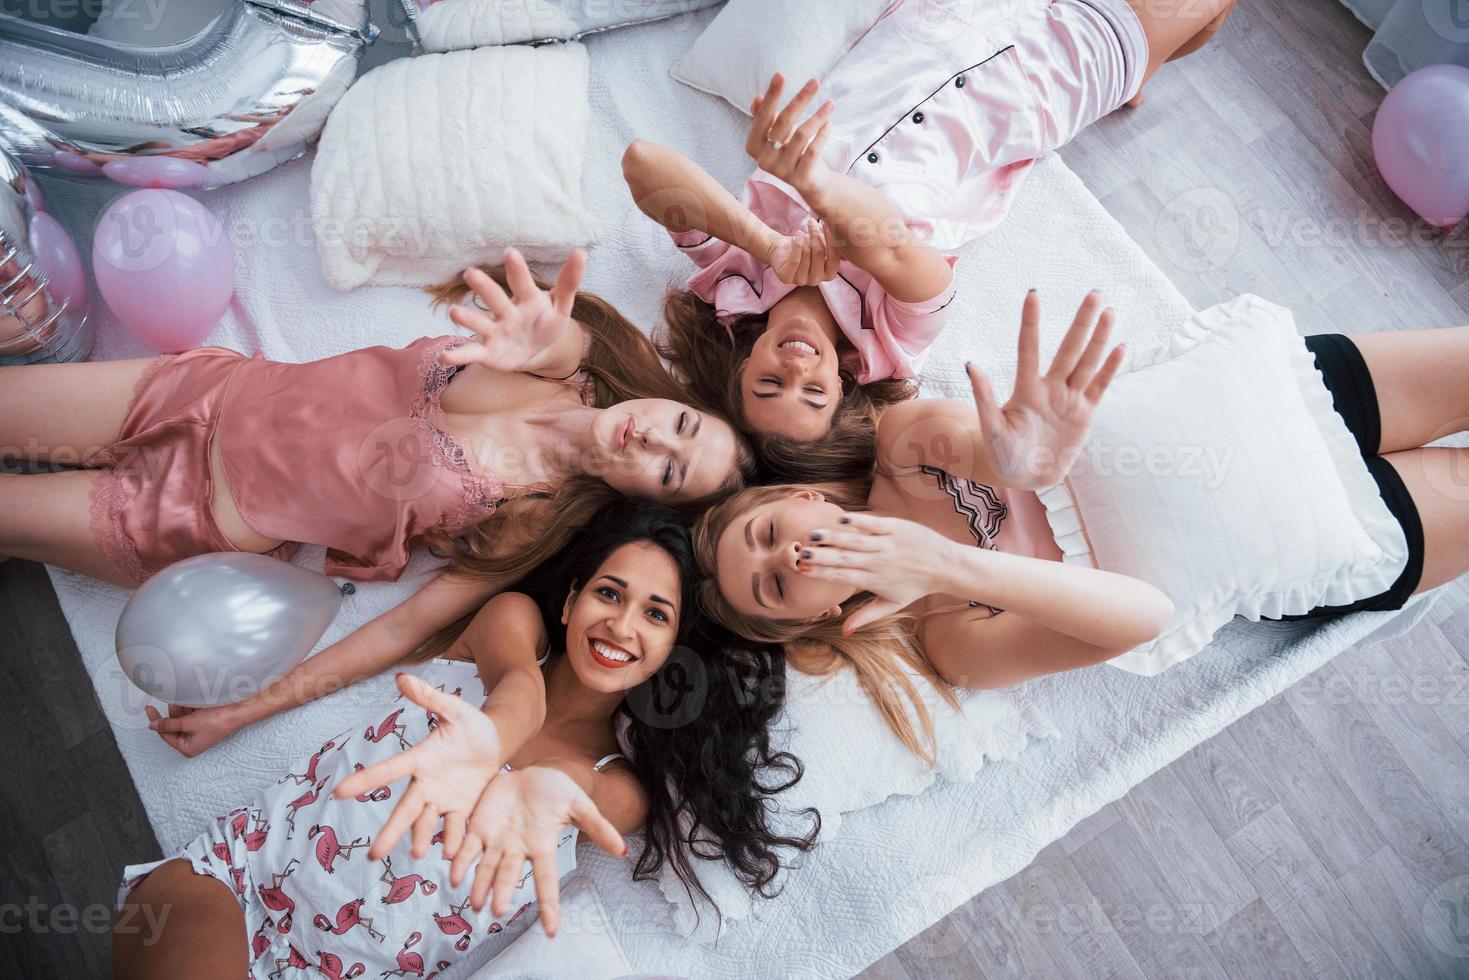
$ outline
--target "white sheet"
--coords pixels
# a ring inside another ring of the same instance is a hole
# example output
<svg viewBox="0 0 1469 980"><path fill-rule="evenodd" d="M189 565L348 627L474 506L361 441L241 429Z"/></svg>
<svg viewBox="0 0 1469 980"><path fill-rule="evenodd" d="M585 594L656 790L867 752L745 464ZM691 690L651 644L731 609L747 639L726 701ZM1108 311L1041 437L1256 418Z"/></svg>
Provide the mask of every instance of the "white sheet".
<svg viewBox="0 0 1469 980"><path fill-rule="evenodd" d="M973 894L1019 870L1046 844L1150 774L1384 623L1392 614L1371 614L1323 625L1235 624L1210 649L1162 678L1145 679L1099 668L1030 685L1029 700L1064 726L1060 737L1026 750L1016 760L985 765L971 783L940 783L916 797L895 799L847 816L838 838L812 852L778 899L760 904L752 918L729 926L716 945L692 944L679 935L654 882L633 883L622 864L584 847L578 859L596 881L620 943L639 972L707 977L848 976L929 925ZM965 253L959 267L961 290L948 329L930 359L929 393L966 393L962 362L975 357L990 368L1001 391L1013 373L1013 338L1025 289L1039 287L1048 309L1045 337L1053 345L1085 290L1100 285L1124 316L1119 334L1134 343L1160 337L1191 311L1188 304L1062 163L1053 159L1037 168L1006 225ZM650 138L688 151L733 188L746 171L737 112L715 99L676 84L665 74L712 12L591 38L593 124L583 194L601 221L605 236L592 252L587 282L640 323L654 323L660 285L687 272L664 234L634 210L616 167L622 147L633 137ZM449 328L412 289L368 289L340 295L324 283L312 246L305 160L206 197L233 234L239 257L237 299L208 342L293 360L317 358L374 343L397 343ZM111 638L126 593L53 568L52 581L164 851L194 837L206 819L277 776L282 766L340 728L339 719L382 697L389 684L383 677L261 725L191 761L174 754L142 724L143 699L118 673ZM420 554L399 584L359 586L324 641L331 642L396 603L424 581L433 562ZM87 246L91 227L114 188L52 184L46 194ZM97 356L110 358L148 354L102 311ZM310 547L297 560L319 570L322 551ZM1418 602L1398 622L1414 623L1427 606ZM116 855L119 866L149 855Z"/></svg>

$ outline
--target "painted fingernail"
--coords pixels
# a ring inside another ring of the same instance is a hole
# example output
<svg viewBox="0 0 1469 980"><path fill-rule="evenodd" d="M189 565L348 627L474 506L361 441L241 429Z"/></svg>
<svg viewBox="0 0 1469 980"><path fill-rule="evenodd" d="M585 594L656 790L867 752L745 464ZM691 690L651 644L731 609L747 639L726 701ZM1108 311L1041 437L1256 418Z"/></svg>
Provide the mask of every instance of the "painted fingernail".
<svg viewBox="0 0 1469 980"><path fill-rule="evenodd" d="M813 530L810 536L812 541L819 541L823 540L823 532L820 530Z"/></svg>
<svg viewBox="0 0 1469 980"><path fill-rule="evenodd" d="M849 524L851 521L850 517L846 516L842 516L840 519L840 523L845 524Z"/></svg>
<svg viewBox="0 0 1469 980"><path fill-rule="evenodd" d="M813 553L811 550L807 549L801 552L801 558L808 560L813 557Z"/></svg>
<svg viewBox="0 0 1469 980"><path fill-rule="evenodd" d="M1028 290L1028 294L1033 294L1037 292L1036 288L1033 287Z"/></svg>

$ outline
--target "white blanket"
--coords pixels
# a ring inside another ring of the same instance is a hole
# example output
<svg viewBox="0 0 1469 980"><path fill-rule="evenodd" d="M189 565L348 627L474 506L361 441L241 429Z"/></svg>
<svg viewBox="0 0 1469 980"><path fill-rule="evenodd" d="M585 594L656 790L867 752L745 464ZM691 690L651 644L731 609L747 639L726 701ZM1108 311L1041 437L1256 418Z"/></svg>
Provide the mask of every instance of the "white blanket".
<svg viewBox="0 0 1469 980"><path fill-rule="evenodd" d="M654 882L632 883L625 865L584 846L578 862L593 877L630 961L640 972L707 977L837 977L855 972L941 917L965 899L1022 868L1040 848L1162 766L1394 617L1371 614L1326 624L1234 624L1203 655L1157 679L1098 668L1029 685L1024 698L1061 727L1059 737L1032 746L1012 760L987 764L970 781L942 781L915 797L897 798L846 816L835 839L819 846L787 880L784 893L726 929L716 945L687 942ZM1006 389L1020 305L1027 287L1040 288L1047 309L1046 338L1053 345L1085 290L1100 285L1124 316L1119 334L1134 344L1159 337L1191 311L1187 303L1062 163L1054 159L1037 168L1004 227L962 255L959 298L926 380L930 393L967 391L961 363L976 357ZM741 118L722 102L673 83L665 73L712 14L604 34L590 40L593 121L583 191L606 231L591 253L587 287L602 293L640 323L653 324L661 286L689 271L663 234L634 209L616 166L623 145L641 136L686 150L734 189L749 166L740 153ZM233 234L239 259L236 300L208 342L299 361L448 330L415 289L387 288L337 293L322 278L311 237L307 160L205 197ZM193 837L203 825L341 727L340 719L383 697L389 682L383 677L256 727L193 760L184 760L144 727L141 696L117 670L111 637L127 594L77 575L51 569L53 584L164 851ZM358 587L324 640L329 643L395 604L423 583L435 563L419 554L401 583ZM48 199L85 241L112 188L50 185ZM147 354L103 310L96 355L107 358ZM322 551L310 547L296 560L319 570ZM1418 602L1397 622L1414 623L1426 607ZM151 855L118 854L118 867Z"/></svg>

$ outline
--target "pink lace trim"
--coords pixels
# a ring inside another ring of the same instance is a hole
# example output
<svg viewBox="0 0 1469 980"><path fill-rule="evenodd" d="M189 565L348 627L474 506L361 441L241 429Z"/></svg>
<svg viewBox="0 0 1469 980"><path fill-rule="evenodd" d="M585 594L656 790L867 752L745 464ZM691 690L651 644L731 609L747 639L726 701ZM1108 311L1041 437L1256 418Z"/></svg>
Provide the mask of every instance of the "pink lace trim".
<svg viewBox="0 0 1469 980"><path fill-rule="evenodd" d="M447 431L441 400L442 393L458 371L458 367L443 363L440 356L443 352L468 342L467 338L448 337L432 344L424 351L419 367L420 389L411 408L411 424L429 433L432 461L437 465L447 465L459 473L463 489L462 505L442 520L448 533L459 533L493 513L506 492L502 482L478 472L473 455Z"/></svg>
<svg viewBox="0 0 1469 980"><path fill-rule="evenodd" d="M104 468L92 485L89 493L90 511L90 528L100 551L130 580L140 584L147 578L136 544L123 527L120 517L130 504L133 496L132 488L122 480L115 468L120 460L113 444L94 453L88 461L89 465ZM160 370L174 359L174 355L164 355L151 360L136 381L124 416L123 431L125 431L141 396Z"/></svg>

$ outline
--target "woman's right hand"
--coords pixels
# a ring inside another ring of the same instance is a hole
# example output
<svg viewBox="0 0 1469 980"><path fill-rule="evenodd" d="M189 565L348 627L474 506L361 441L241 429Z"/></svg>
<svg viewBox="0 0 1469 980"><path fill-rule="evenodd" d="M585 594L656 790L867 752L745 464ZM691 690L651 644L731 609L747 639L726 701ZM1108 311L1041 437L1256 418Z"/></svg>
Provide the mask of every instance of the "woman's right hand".
<svg viewBox="0 0 1469 980"><path fill-rule="evenodd" d="M455 888L463 881L471 865L476 868L469 898L475 911L482 909L493 887L492 914L498 918L506 914L527 860L531 862L542 926L553 938L559 924L559 879L555 860L561 831L570 823L610 855L621 856L626 853L625 841L574 778L557 768L538 765L500 775L486 788L468 820L468 833L454 855L449 881Z"/></svg>
<svg viewBox="0 0 1469 980"><path fill-rule="evenodd" d="M505 252L505 276L513 294L508 296L498 282L478 267L466 269L463 277L480 305L457 303L449 309L450 320L476 334L478 339L444 351L441 360L450 365L480 364L495 371L537 373L554 354L555 343L572 324L571 312L586 265L586 252L576 249L561 267L555 285L547 292L538 287L522 254L512 247Z"/></svg>
<svg viewBox="0 0 1469 980"><path fill-rule="evenodd" d="M777 237L767 256L767 263L782 282L798 286L816 285L837 278L841 257L831 226L812 217L793 235Z"/></svg>
<svg viewBox="0 0 1469 980"><path fill-rule="evenodd" d="M244 726L247 722L238 715L236 705L227 705L206 707L193 707L169 705L166 717L151 705L144 706L150 729L157 733L171 747L186 757L194 757Z"/></svg>
<svg viewBox="0 0 1469 980"><path fill-rule="evenodd" d="M897 612L925 596L945 590L944 571L952 565L948 557L955 545L948 539L925 526L909 520L876 516L860 512L845 512L839 529L817 529L812 532L812 544L802 551L798 567L801 573L875 594L873 599L848 617L843 629L846 635Z"/></svg>
<svg viewBox="0 0 1469 980"><path fill-rule="evenodd" d="M424 857L441 817L444 821L444 854L452 857L463 838L466 820L487 785L501 772L503 746L494 722L483 712L456 696L440 691L410 673L397 674L398 689L412 702L437 715L437 725L431 734L407 750L356 772L338 783L332 794L342 800L411 776L410 783L371 846L368 856L375 861L388 854L411 826L412 852L415 859Z"/></svg>

